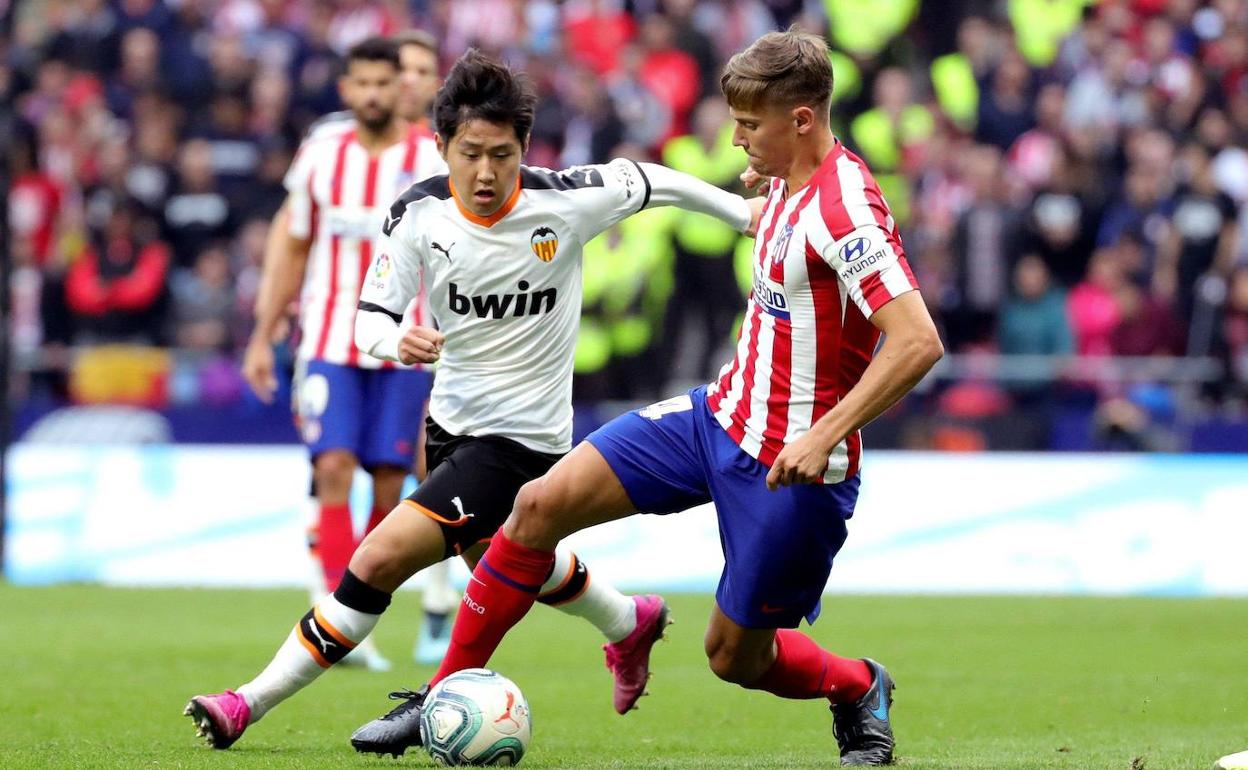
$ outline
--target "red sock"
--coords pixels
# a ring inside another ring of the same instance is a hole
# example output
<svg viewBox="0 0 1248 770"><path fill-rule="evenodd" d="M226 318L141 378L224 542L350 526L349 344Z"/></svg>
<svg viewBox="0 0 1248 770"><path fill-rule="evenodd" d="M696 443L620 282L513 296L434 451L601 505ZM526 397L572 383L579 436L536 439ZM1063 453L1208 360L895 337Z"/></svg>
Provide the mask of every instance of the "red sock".
<svg viewBox="0 0 1248 770"><path fill-rule="evenodd" d="M332 592L336 589L346 570L356 545L354 536L349 503L329 504L320 505L320 514L318 528L318 548L327 589Z"/></svg>
<svg viewBox="0 0 1248 770"><path fill-rule="evenodd" d="M374 530L388 514L389 510L374 506L371 511L365 532L366 534Z"/></svg>
<svg viewBox="0 0 1248 770"><path fill-rule="evenodd" d="M500 530L492 539L491 544L475 568L453 627L450 647L430 684L435 684L455 671L485 666L507 632L522 619L536 600L542 585L549 575L554 561L554 552L533 549L511 542Z"/></svg>
<svg viewBox="0 0 1248 770"><path fill-rule="evenodd" d="M764 690L784 698L803 699L826 697L834 703L852 702L862 697L872 685L872 673L866 663L859 659L848 659L837 656L823 649L806 635L791 629L781 629L776 632L777 659L769 670L749 688Z"/></svg>

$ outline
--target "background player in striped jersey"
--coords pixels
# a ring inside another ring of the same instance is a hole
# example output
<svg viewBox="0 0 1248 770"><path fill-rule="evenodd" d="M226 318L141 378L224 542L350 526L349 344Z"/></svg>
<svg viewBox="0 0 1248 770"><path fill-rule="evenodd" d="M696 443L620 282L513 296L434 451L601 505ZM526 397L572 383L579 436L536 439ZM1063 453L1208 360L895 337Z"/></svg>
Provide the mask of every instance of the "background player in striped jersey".
<svg viewBox="0 0 1248 770"><path fill-rule="evenodd" d="M262 279L256 310L257 325L244 355L243 373L257 396L269 403L277 386L271 343L286 335L284 319L286 308L277 304L283 297L290 297L303 280L303 255L294 250L288 236L290 221L289 198L277 213L269 229ZM390 38L398 47L400 86L395 110L400 118L428 133L418 150L419 167L412 171L416 180L444 170L427 128L428 113L439 85L437 41L427 32L416 30ZM417 662L430 664L439 662L449 640L449 618L460 596L450 585L448 564L442 563L426 571L422 602L426 613L413 651ZM314 482L311 492L308 537L309 554L313 565L311 580L312 602L318 601L333 587L328 584L343 566L332 564L332 557L349 554L356 542L341 542L350 531L335 520L325 531L331 560L327 571L319 553L320 520L326 516L342 518L342 508L322 506ZM301 147L324 140L336 140L355 127L355 117L350 109L325 115L311 126ZM352 657L372 668L388 668L388 664L372 644L365 642ZM424 437L419 431L413 438L416 454L413 472L418 480L424 480ZM383 512L390 509L400 493L384 484L374 506ZM298 421L298 392L292 405ZM301 361L297 369L302 370L307 362Z"/></svg>
<svg viewBox="0 0 1248 770"><path fill-rule="evenodd" d="M828 129L832 73L822 37L793 31L768 33L730 61L721 82L736 124L734 142L746 150L752 170L772 179L754 251L754 280L735 357L713 384L616 419L589 437L541 479L523 486L510 517L479 562L464 601L482 610L458 615L449 651L433 683L458 670L485 665L502 637L527 611L560 539L580 529L639 512L670 513L711 500L716 504L726 562L705 642L711 670L728 681L784 697L828 699L843 765L877 765L891 762L894 742L889 717L892 679L879 663L832 655L796 629L803 617L812 623L857 498L861 449L858 430L909 391L942 355L942 344L913 281L890 210L865 164L842 145Z"/></svg>
<svg viewBox="0 0 1248 770"><path fill-rule="evenodd" d="M359 547L338 588L304 616L263 672L235 692L193 697L186 710L215 748L227 748L255 721L339 661L369 635L397 587L419 569L458 554L474 560L508 512L520 485L547 470L571 445L571 375L581 291L580 251L585 241L647 204L680 204L717 215L744 230L752 224L751 207L742 199L688 176L655 166L649 176L629 160L562 173L528 170L522 191L520 157L533 121L534 98L504 66L473 52L460 59L437 98L438 149L453 160L452 173L413 185L391 209L375 259L364 275L354 336L378 367L437 362L443 336L438 330L414 322L406 312L427 279L440 323L452 339L435 385L428 431L430 475L405 504L396 507ZM621 714L633 707L646 685L650 649L666 627L667 607L659 596L626 597L590 573L574 555L562 549L543 577L535 598L592 622L607 638L607 660L615 679L614 706ZM329 193L313 174L310 185L334 206L336 184L345 184L351 137L323 139L334 148L331 163L299 158L291 174L298 174L305 164L329 176ZM291 222L296 229L306 205L292 184ZM420 737L417 732L385 747L387 753L401 753ZM398 238L421 237L420 253L398 251ZM337 331L311 325L310 337L335 342ZM473 144L482 126L495 141L485 147ZM533 293L516 274L533 270ZM503 286L525 295L481 294ZM458 179L463 198L450 192Z"/></svg>
<svg viewBox="0 0 1248 770"><path fill-rule="evenodd" d="M363 271L372 257L374 230L388 200L417 178L424 178L445 168L426 130L404 119L396 110L405 94L398 65L401 48L394 42L375 37L353 47L346 57L346 71L338 84L351 118L330 117L313 130L301 147L285 181L288 197L272 230L281 244L268 255L256 308L256 324L244 358L244 373L262 398L271 399L274 384L272 342L297 291L300 304L296 399L297 424L310 450L318 512L314 540L326 591L334 590L356 543L348 500L356 467L360 462L372 474L374 507L367 527L373 527L398 498L413 456L431 373L415 368L381 372L372 360L361 361L350 341L355 299ZM360 650L365 665L378 670L390 666L368 641ZM409 312L424 313L418 302Z"/></svg>

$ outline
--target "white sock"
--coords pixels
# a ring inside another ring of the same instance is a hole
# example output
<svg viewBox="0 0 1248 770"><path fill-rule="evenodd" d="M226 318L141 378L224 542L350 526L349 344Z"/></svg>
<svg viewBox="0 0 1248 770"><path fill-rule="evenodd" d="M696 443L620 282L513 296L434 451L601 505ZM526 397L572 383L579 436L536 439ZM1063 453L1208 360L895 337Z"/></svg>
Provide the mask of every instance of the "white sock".
<svg viewBox="0 0 1248 770"><path fill-rule="evenodd" d="M426 580L422 595L423 610L428 614L448 615L455 609L459 601L459 594L450 584L450 560L445 560L425 568L425 576Z"/></svg>
<svg viewBox="0 0 1248 770"><path fill-rule="evenodd" d="M331 594L324 599L297 624L266 668L252 680L236 689L246 700L251 710L251 722L257 721L276 705L306 686L369 635L381 616L357 611L343 605Z"/></svg>
<svg viewBox="0 0 1248 770"><path fill-rule="evenodd" d="M612 643L619 642L632 633L636 626L636 606L632 597L624 595L604 580L592 580L587 567L570 550L561 545L556 549L554 566L550 578L543 584L538 600L570 615L584 618L592 624Z"/></svg>

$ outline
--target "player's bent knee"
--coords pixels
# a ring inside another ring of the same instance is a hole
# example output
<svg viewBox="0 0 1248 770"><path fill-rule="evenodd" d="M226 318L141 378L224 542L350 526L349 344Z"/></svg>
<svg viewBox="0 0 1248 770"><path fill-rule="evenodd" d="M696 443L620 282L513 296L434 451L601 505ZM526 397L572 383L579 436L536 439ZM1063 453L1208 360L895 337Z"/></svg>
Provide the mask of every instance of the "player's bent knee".
<svg viewBox="0 0 1248 770"><path fill-rule="evenodd" d="M522 486L516 498L512 513L505 524L504 531L508 538L521 545L536 548L554 547L558 543L557 523L558 507L555 492L545 479L539 478Z"/></svg>
<svg viewBox="0 0 1248 770"><path fill-rule="evenodd" d="M396 571L395 564L397 553L391 544L380 538L375 538L376 531L368 535L356 550L349 564L349 570L364 582L372 586L380 588L393 580L393 575Z"/></svg>
<svg viewBox="0 0 1248 770"><path fill-rule="evenodd" d="M757 667L738 654L736 649L723 645L708 653L708 664L714 674L723 681L741 685L749 685L758 679Z"/></svg>
<svg viewBox="0 0 1248 770"><path fill-rule="evenodd" d="M768 663L755 650L747 649L749 645L740 645L722 635L709 633L705 641L705 651L710 669L721 680L747 687L753 685L765 673Z"/></svg>

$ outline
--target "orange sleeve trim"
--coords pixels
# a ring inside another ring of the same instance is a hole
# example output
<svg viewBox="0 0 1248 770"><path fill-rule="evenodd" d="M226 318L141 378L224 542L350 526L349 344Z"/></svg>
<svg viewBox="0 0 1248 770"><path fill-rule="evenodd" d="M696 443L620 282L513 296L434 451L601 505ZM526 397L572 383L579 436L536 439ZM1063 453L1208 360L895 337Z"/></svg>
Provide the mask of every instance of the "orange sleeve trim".
<svg viewBox="0 0 1248 770"><path fill-rule="evenodd" d="M329 632L330 636L341 645L349 650L354 648L357 644L349 639L325 619L321 613L318 606L313 609L315 619L325 630Z"/></svg>
<svg viewBox="0 0 1248 770"><path fill-rule="evenodd" d="M514 208L518 201L521 193L521 185L518 177L516 186L501 207L488 217L483 217L476 214L463 205L457 193L453 182L448 181L450 191L460 214L468 221L487 228L491 227L507 215Z"/></svg>
<svg viewBox="0 0 1248 770"><path fill-rule="evenodd" d="M408 499L404 499L402 502L435 521L448 526L462 526L471 520L466 517L454 519L448 519L435 512L428 508Z"/></svg>
<svg viewBox="0 0 1248 770"><path fill-rule="evenodd" d="M332 665L321 654L319 650L304 636L301 628L296 628L295 632L300 642L305 648L320 667L328 669Z"/></svg>

